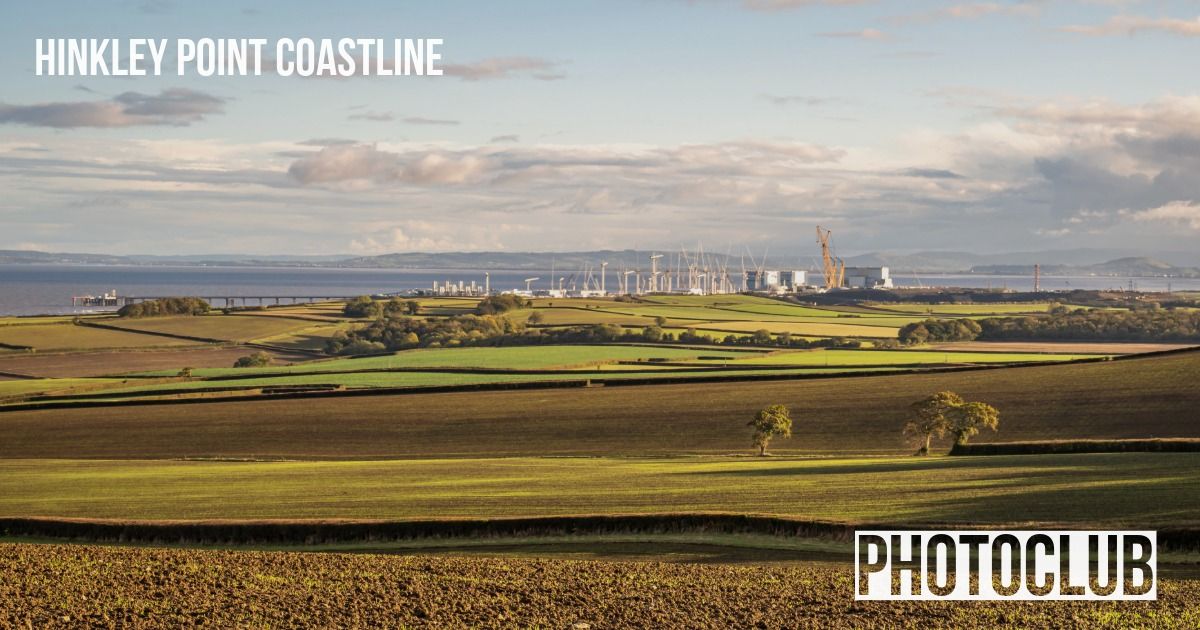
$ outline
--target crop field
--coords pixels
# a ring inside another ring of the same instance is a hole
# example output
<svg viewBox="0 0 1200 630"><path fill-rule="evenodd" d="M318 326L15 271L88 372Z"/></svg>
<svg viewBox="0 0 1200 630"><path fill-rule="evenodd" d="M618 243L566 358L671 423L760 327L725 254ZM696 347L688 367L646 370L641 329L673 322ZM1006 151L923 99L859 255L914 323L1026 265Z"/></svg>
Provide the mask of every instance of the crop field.
<svg viewBox="0 0 1200 630"><path fill-rule="evenodd" d="M1052 305L1048 303L1002 303L992 304L984 303L982 304L874 304L871 308L904 313L911 313L934 316L942 315L947 316L968 316L1007 315L1031 313L1046 313Z"/></svg>
<svg viewBox="0 0 1200 630"><path fill-rule="evenodd" d="M205 315L201 316L181 316L128 319L115 319L106 323L123 329L207 338L233 342L244 342L283 334L302 329L313 328L313 324L298 320L280 317L225 315Z"/></svg>
<svg viewBox="0 0 1200 630"><path fill-rule="evenodd" d="M1096 358L1096 355L1080 354L1061 354L998 352L915 351L909 350L826 350L779 352L762 355L746 355L727 362L731 365L743 364L766 365L827 365L831 366L968 364L991 363L1054 362ZM717 364L722 361L710 361Z"/></svg>
<svg viewBox="0 0 1200 630"><path fill-rule="evenodd" d="M173 375L182 367L205 368L228 368L240 357L249 353L248 349L236 347L197 346L167 349L121 350L96 351L83 353L14 353L8 356L0 355L0 371L51 378L100 376L159 370L164 374ZM273 356L276 363L286 363L309 360L311 356L295 354L267 352Z"/></svg>
<svg viewBox="0 0 1200 630"><path fill-rule="evenodd" d="M1082 627L1094 628L1193 627L1200 623L1200 582L1161 580L1158 602L1095 603L1091 602L854 602L852 571L828 566L755 566L546 560L509 558L446 558L349 554L129 548L73 545L0 544L0 626L18 627L140 626L146 624L185 628L201 621L216 627L539 627L551 628L694 627L864 628L868 627L979 628Z"/></svg>
<svg viewBox="0 0 1200 630"><path fill-rule="evenodd" d="M1200 522L1200 453L1121 454L835 459L814 458L513 458L316 462L0 460L0 516L26 515L128 520L378 518L399 519L463 517L485 518L560 515L733 512L846 522L917 524L988 524L1043 523L1159 527Z"/></svg>
<svg viewBox="0 0 1200 630"><path fill-rule="evenodd" d="M930 349L939 350L978 352L1027 353L1103 354L1114 355L1136 354L1177 350L1194 346L1183 344L1112 342L1007 342L974 341L931 344Z"/></svg>
<svg viewBox="0 0 1200 630"><path fill-rule="evenodd" d="M818 322L772 321L732 321L710 322L699 327L720 332L722 337L729 333L752 333L763 328L772 334L789 333L795 335L817 337L855 337L878 338L895 338L903 322L898 323L894 326L878 326L843 323L830 319L830 323ZM840 321L855 322L854 318Z"/></svg>
<svg viewBox="0 0 1200 630"><path fill-rule="evenodd" d="M19 396L37 393L65 391L78 391L82 389L94 388L99 389L105 386L119 383L122 381L115 379L59 378L60 379L19 379L7 380L0 382L0 399L13 396Z"/></svg>
<svg viewBox="0 0 1200 630"><path fill-rule="evenodd" d="M601 387L560 390L490 391L122 407L0 412L0 458L167 458L196 456L325 458L502 457L525 455L641 455L746 453L749 449L748 418L767 404L786 404L792 409L797 437L772 443L772 451L782 454L908 454L914 449L899 433L909 404L931 393L947 389L1001 409L1001 431L977 435L975 442L1095 438L1200 437L1194 409L1200 408L1200 393L1183 375L1200 373L1200 351L1117 361L936 373L843 377L829 379Z"/></svg>
<svg viewBox="0 0 1200 630"><path fill-rule="evenodd" d="M251 368L214 367L193 369L191 378L145 384L130 383L107 392L129 394L131 398L173 393L180 390L211 390L223 388L243 393L250 388L277 386L328 385L352 388L456 386L482 384L591 379L607 381L633 378L742 377L784 374L829 374L837 371L872 372L891 367L935 369L954 365L1068 361L1095 357L1088 355L1021 353L991 353L861 350L767 350L608 344L417 349L384 356L304 362L298 364ZM179 370L173 369L137 373L144 376L173 377ZM482 373L478 370L537 370L551 373ZM658 362L670 362L670 371L642 369ZM762 366L762 370L717 370L722 367L752 368ZM438 369L434 372L418 372L421 368Z"/></svg>
<svg viewBox="0 0 1200 630"><path fill-rule="evenodd" d="M0 326L0 343L10 345L31 347L39 351L93 350L115 348L139 348L196 345L196 342L137 333L94 328L63 323L51 324Z"/></svg>
<svg viewBox="0 0 1200 630"><path fill-rule="evenodd" d="M251 375L257 373L324 373L345 371L428 367L451 368L542 369L586 366L621 360L634 361L655 359L676 361L708 356L731 358L762 354L762 352L743 352L704 348L622 345L567 345L414 349L384 356L327 360L287 367L208 369L194 371L197 376Z"/></svg>

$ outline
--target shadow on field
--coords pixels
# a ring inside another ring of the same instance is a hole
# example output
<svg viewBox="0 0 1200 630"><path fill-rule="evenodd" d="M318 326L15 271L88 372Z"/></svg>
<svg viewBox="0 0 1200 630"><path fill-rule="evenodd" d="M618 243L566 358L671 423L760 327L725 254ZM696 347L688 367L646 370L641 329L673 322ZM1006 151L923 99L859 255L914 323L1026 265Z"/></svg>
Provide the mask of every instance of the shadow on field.
<svg viewBox="0 0 1200 630"><path fill-rule="evenodd" d="M971 469L976 470L1014 468L1022 465L1018 462L988 462L982 465L978 458L968 461L958 461L958 458L919 458L915 457L910 460L868 463L817 465L802 465L770 468L758 467L739 470L714 470L677 472L670 474L712 476L790 476L837 475L906 472L913 472L933 470ZM760 463L774 463L768 458L746 462L750 465Z"/></svg>

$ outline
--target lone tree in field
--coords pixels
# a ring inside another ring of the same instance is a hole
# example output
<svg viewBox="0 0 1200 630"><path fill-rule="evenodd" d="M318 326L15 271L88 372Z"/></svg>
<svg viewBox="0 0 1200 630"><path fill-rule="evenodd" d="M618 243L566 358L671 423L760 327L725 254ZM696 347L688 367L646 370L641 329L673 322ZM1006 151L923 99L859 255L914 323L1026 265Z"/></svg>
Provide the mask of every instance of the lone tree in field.
<svg viewBox="0 0 1200 630"><path fill-rule="evenodd" d="M772 405L759 411L755 417L748 425L754 427L753 446L758 447L760 456L765 456L767 447L772 438L779 436L786 438L791 438L792 422L788 408L784 405Z"/></svg>
<svg viewBox="0 0 1200 630"><path fill-rule="evenodd" d="M996 431L999 423L999 412L993 407L983 402L968 402L952 410L949 415L949 423L948 430L954 438L956 445L965 445L970 438L979 433L982 428L986 428Z"/></svg>
<svg viewBox="0 0 1200 630"><path fill-rule="evenodd" d="M953 409L965 403L962 398L953 392L943 391L932 395L925 399L912 404L909 409L909 417L903 429L904 434L916 440L922 444L917 455L928 455L933 437L943 437L948 429L949 420L948 415Z"/></svg>
<svg viewBox="0 0 1200 630"><path fill-rule="evenodd" d="M969 438L979 433L981 429L986 428L996 431L999 423L999 412L990 405L980 402L967 402L953 392L943 390L911 405L909 411L909 418L904 427L904 434L922 443L917 455L929 455L931 443L933 436L942 437L948 433L953 436L956 445L966 444Z"/></svg>

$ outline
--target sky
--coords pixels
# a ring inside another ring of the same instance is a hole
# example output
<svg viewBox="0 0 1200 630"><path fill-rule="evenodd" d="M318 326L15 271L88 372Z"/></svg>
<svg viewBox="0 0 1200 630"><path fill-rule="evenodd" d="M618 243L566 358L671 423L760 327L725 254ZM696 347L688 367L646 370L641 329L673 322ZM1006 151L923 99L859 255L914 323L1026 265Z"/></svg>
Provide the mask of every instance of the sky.
<svg viewBox="0 0 1200 630"><path fill-rule="evenodd" d="M151 0L8 2L0 7L0 249L137 254L373 254L420 251L557 251L695 246L714 251L813 250L816 224L831 229L840 252L947 250L985 253L1082 248L1194 251L1200 237L1200 1L1032 0L1025 2L903 2L860 0L661 0L254 2ZM441 38L443 76L318 78L265 76L36 77L35 39L40 38Z"/></svg>

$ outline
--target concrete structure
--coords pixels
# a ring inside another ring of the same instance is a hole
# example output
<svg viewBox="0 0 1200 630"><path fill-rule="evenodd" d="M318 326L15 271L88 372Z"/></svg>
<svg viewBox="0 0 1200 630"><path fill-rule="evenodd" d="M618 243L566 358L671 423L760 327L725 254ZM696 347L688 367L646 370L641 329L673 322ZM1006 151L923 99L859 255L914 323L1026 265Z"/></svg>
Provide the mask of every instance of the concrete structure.
<svg viewBox="0 0 1200 630"><path fill-rule="evenodd" d="M747 291L763 292L776 290L780 284L780 272L776 270L750 270L746 272L746 281L745 285Z"/></svg>
<svg viewBox="0 0 1200 630"><path fill-rule="evenodd" d="M893 288L893 284L888 267L846 267L845 272L845 288L861 288L876 289Z"/></svg>
<svg viewBox="0 0 1200 630"><path fill-rule="evenodd" d="M800 291L807 285L807 272L800 270L747 270L746 275L746 291L780 293Z"/></svg>
<svg viewBox="0 0 1200 630"><path fill-rule="evenodd" d="M806 271L798 270L785 270L779 272L779 286L784 289L790 291L798 291L807 285L807 275Z"/></svg>

